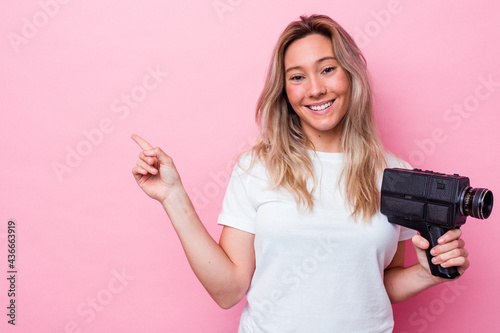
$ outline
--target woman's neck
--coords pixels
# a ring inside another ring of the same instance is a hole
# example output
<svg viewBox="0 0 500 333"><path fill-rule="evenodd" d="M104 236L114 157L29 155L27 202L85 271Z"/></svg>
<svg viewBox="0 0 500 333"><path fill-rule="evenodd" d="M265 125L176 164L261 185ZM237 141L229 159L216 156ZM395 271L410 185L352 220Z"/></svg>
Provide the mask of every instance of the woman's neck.
<svg viewBox="0 0 500 333"><path fill-rule="evenodd" d="M316 134L313 136L308 136L309 141L312 143L312 149L319 152L336 153L341 152L341 140L340 135L336 135L333 133L324 133L320 134Z"/></svg>

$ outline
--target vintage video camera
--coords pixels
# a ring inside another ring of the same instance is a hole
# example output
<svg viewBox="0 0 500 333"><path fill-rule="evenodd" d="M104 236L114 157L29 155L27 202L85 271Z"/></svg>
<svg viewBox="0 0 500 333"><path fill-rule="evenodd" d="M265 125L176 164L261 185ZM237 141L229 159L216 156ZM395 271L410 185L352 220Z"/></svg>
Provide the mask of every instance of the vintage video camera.
<svg viewBox="0 0 500 333"><path fill-rule="evenodd" d="M430 242L430 246L426 251L431 273L436 276L452 279L459 275L456 267L445 268L439 265L432 264L430 250L438 244L438 239L449 230L458 228L466 222L467 215L480 219L487 219L491 213L493 205L493 195L490 190L483 188L471 188L469 178L457 174L451 175L417 169L412 170L395 168L386 168L384 173L381 191L381 213L387 215L389 222L410 228L419 231L421 235Z"/></svg>

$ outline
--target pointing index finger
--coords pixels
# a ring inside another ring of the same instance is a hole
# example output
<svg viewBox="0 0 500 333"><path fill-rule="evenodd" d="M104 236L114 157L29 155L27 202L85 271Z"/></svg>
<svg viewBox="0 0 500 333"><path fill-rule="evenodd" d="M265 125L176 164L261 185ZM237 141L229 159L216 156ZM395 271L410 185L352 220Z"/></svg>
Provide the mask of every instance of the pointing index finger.
<svg viewBox="0 0 500 333"><path fill-rule="evenodd" d="M153 148L146 140L145 140L138 135L136 134L134 134L130 137L144 150L154 149Z"/></svg>

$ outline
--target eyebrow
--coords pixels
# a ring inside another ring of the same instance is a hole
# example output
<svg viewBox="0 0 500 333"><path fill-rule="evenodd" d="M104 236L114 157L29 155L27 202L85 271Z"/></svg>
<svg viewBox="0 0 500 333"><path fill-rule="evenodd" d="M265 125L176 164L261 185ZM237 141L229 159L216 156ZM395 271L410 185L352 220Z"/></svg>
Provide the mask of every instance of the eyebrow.
<svg viewBox="0 0 500 333"><path fill-rule="evenodd" d="M316 63L320 63L327 60L333 60L337 61L336 57L328 56L326 57L320 58L320 59L316 61ZM293 66L295 67L291 67L287 69L286 68L285 74L289 72L290 71L297 69L301 69L303 67L299 66Z"/></svg>

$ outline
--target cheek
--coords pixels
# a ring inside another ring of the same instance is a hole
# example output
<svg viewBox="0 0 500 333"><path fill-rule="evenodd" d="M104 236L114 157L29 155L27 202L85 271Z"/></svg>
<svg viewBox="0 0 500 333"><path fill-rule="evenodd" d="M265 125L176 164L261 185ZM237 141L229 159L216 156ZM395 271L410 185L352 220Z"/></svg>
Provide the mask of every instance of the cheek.
<svg viewBox="0 0 500 333"><path fill-rule="evenodd" d="M343 94L348 94L350 87L350 83L349 78L345 75L343 75L340 79L338 83L338 85Z"/></svg>
<svg viewBox="0 0 500 333"><path fill-rule="evenodd" d="M286 89L286 93L289 101L291 105L297 104L301 101L302 97L301 88L293 86L287 86Z"/></svg>

